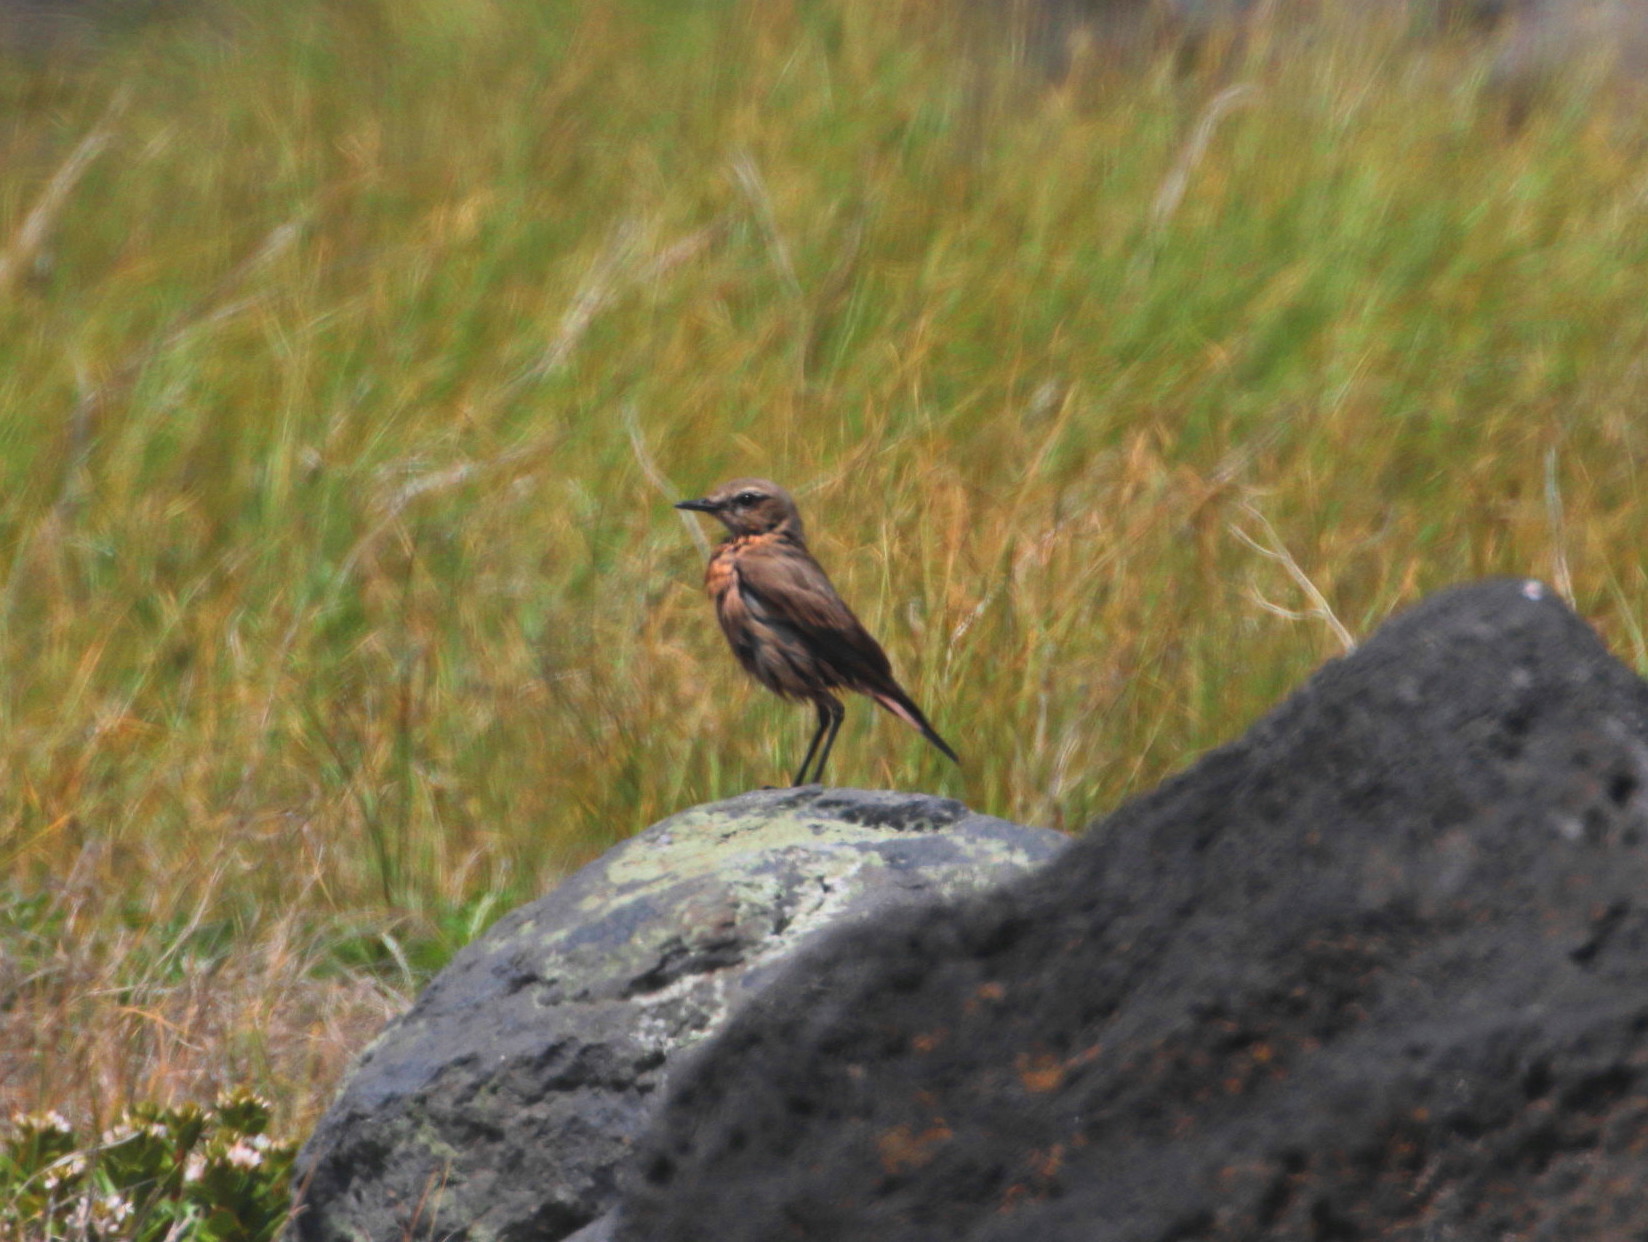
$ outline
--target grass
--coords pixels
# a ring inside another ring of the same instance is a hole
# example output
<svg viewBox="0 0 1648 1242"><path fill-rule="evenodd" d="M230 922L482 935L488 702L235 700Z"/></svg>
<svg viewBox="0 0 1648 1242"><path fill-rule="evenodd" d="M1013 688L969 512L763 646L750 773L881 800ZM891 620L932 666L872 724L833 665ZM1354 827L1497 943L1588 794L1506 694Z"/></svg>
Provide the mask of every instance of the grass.
<svg viewBox="0 0 1648 1242"><path fill-rule="evenodd" d="M810 722L740 679L700 593L701 552L668 503L741 473L774 476L799 494L817 552L965 763L957 772L894 721L853 706L830 772L839 783L937 791L999 816L1074 830L1241 730L1320 662L1426 591L1486 573L1556 580L1626 659L1646 667L1640 470L1648 449L1648 124L1575 81L1511 126L1481 43L1324 19L1193 63L1170 54L1038 84L922 6L805 0L511 4L505 0L296 0L171 20L86 59L5 73L0 84L0 892L0 1105L102 1125L133 1101L204 1102L244 1084L273 1098L277 1132L301 1133L324 1107L349 1057L458 944L599 851L679 808L784 778Z"/></svg>
<svg viewBox="0 0 1648 1242"><path fill-rule="evenodd" d="M0 1157L0 1219L10 1237L32 1239L124 1239L130 1242L174 1242L185 1237L203 1242L271 1242L289 1215L290 1169L297 1145L270 1139L268 1103L242 1090L222 1097L208 1109L188 1104L173 1109L139 1104L101 1135L79 1135L67 1119L55 1113L14 1117Z"/></svg>

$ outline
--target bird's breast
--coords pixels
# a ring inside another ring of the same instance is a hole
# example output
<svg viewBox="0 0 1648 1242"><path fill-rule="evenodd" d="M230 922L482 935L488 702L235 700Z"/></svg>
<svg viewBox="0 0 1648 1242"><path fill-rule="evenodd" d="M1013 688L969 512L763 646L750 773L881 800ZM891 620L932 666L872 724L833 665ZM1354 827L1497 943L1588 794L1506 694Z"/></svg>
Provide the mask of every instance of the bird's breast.
<svg viewBox="0 0 1648 1242"><path fill-rule="evenodd" d="M792 625L774 613L760 594L744 589L740 565L746 558L772 555L771 540L757 535L728 540L712 557L706 571L706 590L713 600L720 625L736 658L749 674L766 687L787 698L806 697L813 690L840 680L818 664L817 658Z"/></svg>
<svg viewBox="0 0 1648 1242"><path fill-rule="evenodd" d="M711 559L706 570L705 587L715 606L718 620L737 657L748 667L754 653L754 647L761 637L754 629L754 621L743 593L739 588L738 559L741 545L746 540L733 540L722 546Z"/></svg>
<svg viewBox="0 0 1648 1242"><path fill-rule="evenodd" d="M706 568L705 583L706 591L719 609L725 597L731 592L735 593L737 582L735 555L729 543L719 549L711 558Z"/></svg>

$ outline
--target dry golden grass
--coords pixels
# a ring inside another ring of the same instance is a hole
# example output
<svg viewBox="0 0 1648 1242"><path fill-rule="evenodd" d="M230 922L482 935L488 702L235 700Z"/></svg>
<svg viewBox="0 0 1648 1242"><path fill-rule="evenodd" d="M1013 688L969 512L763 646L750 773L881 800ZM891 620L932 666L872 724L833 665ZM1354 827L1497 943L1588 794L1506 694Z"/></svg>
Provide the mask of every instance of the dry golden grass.
<svg viewBox="0 0 1648 1242"><path fill-rule="evenodd" d="M326 960L323 951L294 945L292 922L205 954L182 937L156 955L157 938L148 927L112 933L83 893L40 958L9 961L3 984L10 1003L0 1015L0 1073L8 1115L56 1110L84 1124L114 1117L128 1100L209 1101L251 1081L273 1087L303 1084L303 1095L277 1101L284 1126L304 1132L326 1104L325 1085L337 1082L352 1059L404 1004L403 994L360 972L316 971Z"/></svg>

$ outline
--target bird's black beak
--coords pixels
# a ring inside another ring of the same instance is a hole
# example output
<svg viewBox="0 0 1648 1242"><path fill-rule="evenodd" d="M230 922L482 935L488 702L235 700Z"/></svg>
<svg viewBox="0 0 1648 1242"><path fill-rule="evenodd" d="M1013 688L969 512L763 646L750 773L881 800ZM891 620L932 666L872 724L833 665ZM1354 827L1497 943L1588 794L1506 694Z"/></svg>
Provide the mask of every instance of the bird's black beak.
<svg viewBox="0 0 1648 1242"><path fill-rule="evenodd" d="M710 513L718 512L720 506L708 499L695 499L678 502L673 506L677 509L699 511Z"/></svg>

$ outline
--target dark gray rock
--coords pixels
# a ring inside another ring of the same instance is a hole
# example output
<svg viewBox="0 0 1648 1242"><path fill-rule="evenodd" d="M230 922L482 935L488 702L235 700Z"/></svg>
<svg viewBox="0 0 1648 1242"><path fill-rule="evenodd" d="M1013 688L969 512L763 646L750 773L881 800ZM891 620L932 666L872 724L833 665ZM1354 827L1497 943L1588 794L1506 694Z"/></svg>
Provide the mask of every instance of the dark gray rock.
<svg viewBox="0 0 1648 1242"><path fill-rule="evenodd" d="M811 788L753 793L678 814L608 852L541 899L509 914L457 957L367 1051L299 1157L297 1184L304 1187L292 1232L303 1242L421 1238L553 1242L590 1223L616 1201L617 1171L651 1114L667 1071L821 932L909 903L949 897L1002 881L1049 857L1066 842L1061 835L972 813L959 802L929 796Z"/></svg>
<svg viewBox="0 0 1648 1242"><path fill-rule="evenodd" d="M776 1239L900 1242L1333 1242L1613 1241L1648 1237L1648 689L1563 603L1535 582L1499 581L1443 592L1389 623L1355 654L1331 663L1246 735L1096 826L1049 866L976 899L885 916L874 928L847 930L758 997L672 1083L670 1100L638 1154L616 1236L629 1242L771 1242Z"/></svg>

